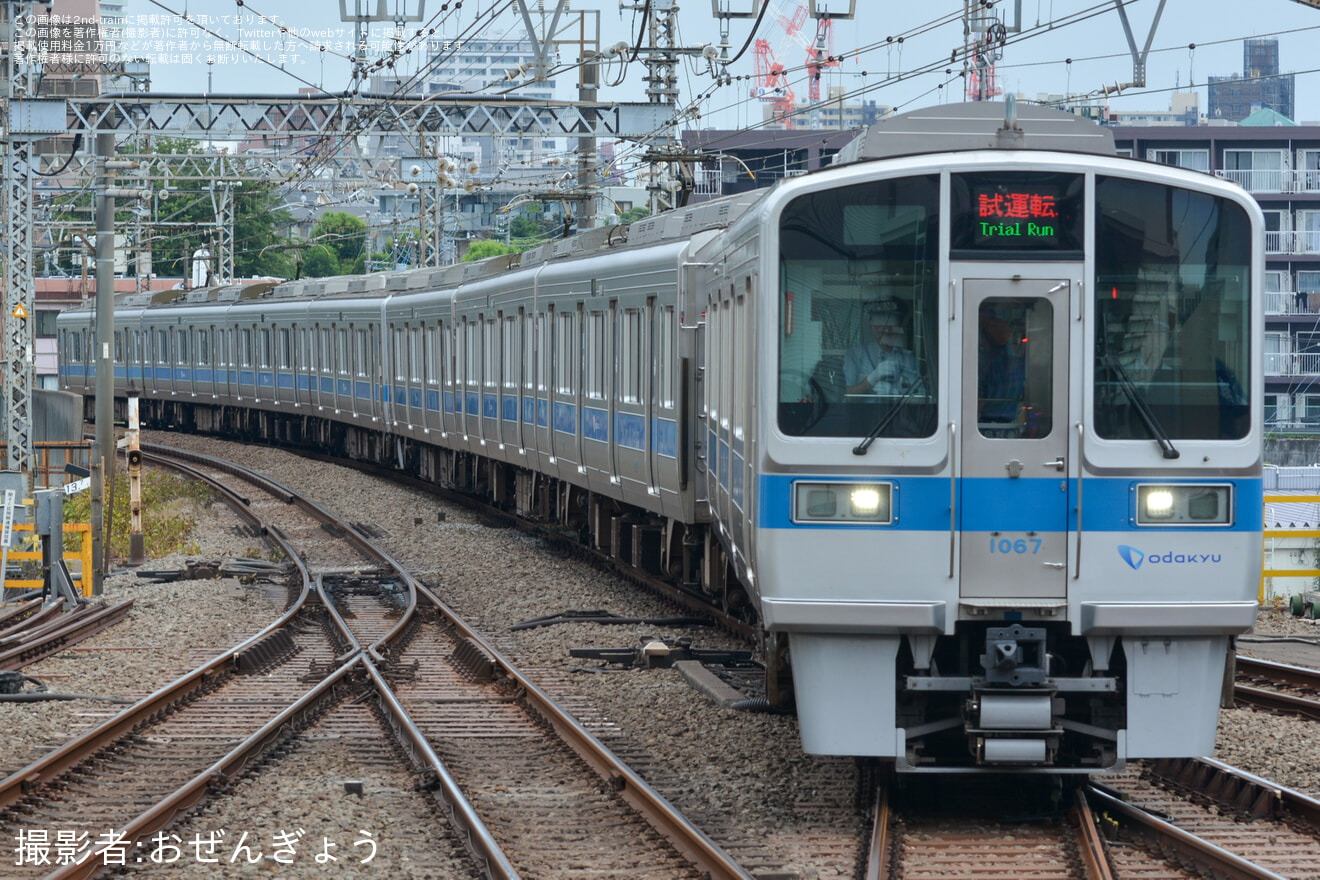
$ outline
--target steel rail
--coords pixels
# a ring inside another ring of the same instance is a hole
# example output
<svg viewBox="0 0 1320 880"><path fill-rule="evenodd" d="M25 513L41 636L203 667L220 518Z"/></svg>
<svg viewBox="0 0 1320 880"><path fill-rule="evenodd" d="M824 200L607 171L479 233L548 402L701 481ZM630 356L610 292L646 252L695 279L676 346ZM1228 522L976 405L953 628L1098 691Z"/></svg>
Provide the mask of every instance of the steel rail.
<svg viewBox="0 0 1320 880"><path fill-rule="evenodd" d="M890 872L891 855L890 850L893 839L891 824L892 816L887 787L878 784L872 813L873 822L869 845L866 880L886 880Z"/></svg>
<svg viewBox="0 0 1320 880"><path fill-rule="evenodd" d="M133 607L134 599L93 609L88 606L81 606L70 613L67 620L57 619L33 634L33 640L21 642L8 650L0 652L0 670L16 670L63 650L88 638L121 621Z"/></svg>
<svg viewBox="0 0 1320 880"><path fill-rule="evenodd" d="M1243 674L1298 688L1307 688L1320 691L1320 670L1319 670L1239 655L1236 659L1237 672Z"/></svg>
<svg viewBox="0 0 1320 880"><path fill-rule="evenodd" d="M168 826L175 817L196 805L213 789L224 785L237 776L269 747L286 738L299 725L335 698L334 690L356 668L359 654L343 665L216 762L152 807L117 830L116 839L132 844ZM99 851L101 858L89 858L74 864L69 864L47 875L46 880L79 880L90 877L106 866L119 863L108 861L110 846Z"/></svg>
<svg viewBox="0 0 1320 880"><path fill-rule="evenodd" d="M418 591L452 622L457 632L477 644L492 657L503 673L523 687L528 704L553 727L564 742L571 748L658 832L686 858L714 880L754 880L736 861L648 784L631 768L533 682L525 676L491 643L470 627L443 601L423 585L417 584Z"/></svg>
<svg viewBox="0 0 1320 880"><path fill-rule="evenodd" d="M1244 770L1210 758L1163 759L1152 764L1153 772L1185 787L1193 789L1242 811L1259 816L1271 816L1289 812L1316 827L1320 827L1320 800Z"/></svg>
<svg viewBox="0 0 1320 880"><path fill-rule="evenodd" d="M1114 880L1114 873L1105 851L1102 834L1097 826L1094 814L1081 788L1076 788L1074 792L1074 801L1071 812L1072 817L1077 826L1078 849L1089 880Z"/></svg>
<svg viewBox="0 0 1320 880"><path fill-rule="evenodd" d="M42 607L41 599L37 597L16 601L11 608L0 605L0 635L12 625L20 625L27 616L37 611Z"/></svg>
<svg viewBox="0 0 1320 880"><path fill-rule="evenodd" d="M63 596L57 598L49 605L43 606L41 598L36 598L18 603L12 608L0 613L0 643L15 634L29 629L43 620L59 612L59 607L65 601Z"/></svg>
<svg viewBox="0 0 1320 880"><path fill-rule="evenodd" d="M159 463L175 467L169 458L192 462L230 474L258 486L288 504L292 504L323 523L343 531L355 547L369 557L382 563L407 582L412 593L409 605L389 633L366 649L376 662L388 662L378 652L377 646L390 642L407 628L416 609L415 582L407 577L403 567L352 525L305 496L256 471L233 462L210 458L200 453L154 444L142 444L143 453ZM200 479L207 479L199 472L189 468L188 472Z"/></svg>
<svg viewBox="0 0 1320 880"><path fill-rule="evenodd" d="M1284 712L1315 720L1320 720L1320 702L1306 698L1261 688L1237 684L1234 688L1234 698L1246 704L1264 709Z"/></svg>
<svg viewBox="0 0 1320 880"><path fill-rule="evenodd" d="M401 744L442 788L444 808L471 853L491 880L516 880L517 874L468 800L396 698L327 593L321 577L313 579L286 539L266 523L261 526L280 543L285 553L298 564L305 583L300 602L280 619L287 620L305 604L313 586L335 626L350 647L334 672L220 760L118 831L119 839L135 842L166 827L175 817L202 800L217 782L234 778L289 726L297 724L319 704L322 696L360 664L374 687ZM308 500L262 477L262 489L278 488L284 491L271 493L288 503L295 503L323 521L346 527L343 523ZM410 608L416 604L415 582L392 560L352 527L347 526L359 548L385 562L409 584ZM71 880L91 876L106 864L103 858L68 866L48 876L48 880ZM153 459L215 486L205 475L189 467L162 460L153 453ZM252 472L238 466L223 466L207 459L204 463L243 479ZM237 500L246 517L261 522L247 507L247 501L221 486L215 487ZM242 648L274 629L273 625L229 653L236 655ZM395 626L382 642L402 631L402 626Z"/></svg>
<svg viewBox="0 0 1320 880"><path fill-rule="evenodd" d="M375 665L364 655L359 656L374 687L383 711L389 720L396 737L417 764L425 768L428 779L438 787L441 804L464 845L490 880L515 880L519 876L477 811L464 794L460 785L431 746L419 727L399 701Z"/></svg>
<svg viewBox="0 0 1320 880"><path fill-rule="evenodd" d="M1214 876L1244 878L1255 880L1286 880L1282 876L1257 865L1106 793L1089 784L1084 792L1093 809L1101 810L1113 817L1118 816L1128 820L1137 832L1154 840L1161 850L1174 852L1180 860Z"/></svg>
<svg viewBox="0 0 1320 880"><path fill-rule="evenodd" d="M725 613L698 594L657 577L579 541L560 530L555 524L525 519L510 511L493 506L477 497L444 487L411 474L371 462L339 458L312 450L300 448L292 451L301 458L332 463L416 489L484 515L498 518L523 532L572 550L578 556L607 567L613 572L698 615L709 618L721 629L750 643L756 643L759 636L758 628Z"/></svg>
<svg viewBox="0 0 1320 880"><path fill-rule="evenodd" d="M188 698L209 685L236 663L236 658L245 650L277 630L289 624L303 608L311 594L311 581L307 570L294 549L277 533L275 539L289 558L297 565L303 581L300 595L278 619L240 644L209 660L109 719L0 781L0 811L18 801L39 784L51 780L85 760L101 748L123 737L154 714L174 702ZM265 529L267 525L233 493L221 487L217 487L223 497L241 518ZM197 478L205 480L204 475L193 473Z"/></svg>
<svg viewBox="0 0 1320 880"><path fill-rule="evenodd" d="M228 462L222 463L194 453L152 445L143 447L163 454L195 461L247 479L243 472L254 474L263 482L280 488L299 507L343 529L360 549L384 563L404 581L410 592L411 604L391 631L367 647L361 656L372 669L377 662L388 666L388 655L408 625L415 610L419 594L427 598L453 625L457 631L487 651L507 676L521 685L529 705L552 725L562 740L572 749L680 853L714 880L753 880L724 850L675 808L548 695L516 669L508 659L457 615L449 606L407 572L405 567L359 532L308 499L257 473ZM338 616L330 602L326 603L334 618ZM348 627L341 619L335 625Z"/></svg>

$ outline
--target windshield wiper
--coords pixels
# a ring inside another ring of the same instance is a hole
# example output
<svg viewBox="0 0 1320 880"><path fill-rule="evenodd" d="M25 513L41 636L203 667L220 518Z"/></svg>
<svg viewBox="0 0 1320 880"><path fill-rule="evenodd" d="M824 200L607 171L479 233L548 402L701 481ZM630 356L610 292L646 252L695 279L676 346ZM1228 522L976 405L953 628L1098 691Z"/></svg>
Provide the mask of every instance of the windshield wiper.
<svg viewBox="0 0 1320 880"><path fill-rule="evenodd" d="M899 412L917 389L923 383L920 377L912 382L900 398L894 403L889 411L852 451L854 455L865 455L869 448L877 438L894 420Z"/></svg>
<svg viewBox="0 0 1320 880"><path fill-rule="evenodd" d="M1104 355L1105 363L1118 379L1120 386L1135 408L1143 423L1161 448L1163 457L1167 459L1178 459L1180 454L1173 445L1168 434L1150 409L1144 397L1121 366L1107 351Z"/></svg>

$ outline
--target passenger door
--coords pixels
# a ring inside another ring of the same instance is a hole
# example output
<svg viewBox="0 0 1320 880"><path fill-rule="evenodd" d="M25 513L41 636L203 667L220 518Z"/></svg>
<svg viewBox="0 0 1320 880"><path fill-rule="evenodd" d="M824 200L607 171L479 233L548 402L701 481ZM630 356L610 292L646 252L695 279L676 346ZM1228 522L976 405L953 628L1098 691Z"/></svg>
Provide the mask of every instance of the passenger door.
<svg viewBox="0 0 1320 880"><path fill-rule="evenodd" d="M1068 403L1070 284L1066 280L1016 279L968 279L963 282L961 475L958 511L961 546L960 595L966 599L1066 598L1070 513Z"/></svg>

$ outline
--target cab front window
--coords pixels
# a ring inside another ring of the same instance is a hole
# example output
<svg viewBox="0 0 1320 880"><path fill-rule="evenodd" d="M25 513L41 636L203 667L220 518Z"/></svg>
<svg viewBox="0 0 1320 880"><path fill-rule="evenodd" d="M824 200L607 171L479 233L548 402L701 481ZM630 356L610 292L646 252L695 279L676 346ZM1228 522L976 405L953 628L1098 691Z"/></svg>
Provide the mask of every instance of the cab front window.
<svg viewBox="0 0 1320 880"><path fill-rule="evenodd" d="M1165 445L1176 440L1233 440L1247 436L1251 413L1250 284L1251 225L1244 209L1227 199L1147 182L1099 177L1096 182L1096 286L1094 424L1100 437L1117 440L1154 439Z"/></svg>
<svg viewBox="0 0 1320 880"><path fill-rule="evenodd" d="M803 195L785 206L779 225L779 428L786 435L861 437L883 424L879 437L928 437L935 432L938 358L937 311L939 179L933 175L868 183Z"/></svg>

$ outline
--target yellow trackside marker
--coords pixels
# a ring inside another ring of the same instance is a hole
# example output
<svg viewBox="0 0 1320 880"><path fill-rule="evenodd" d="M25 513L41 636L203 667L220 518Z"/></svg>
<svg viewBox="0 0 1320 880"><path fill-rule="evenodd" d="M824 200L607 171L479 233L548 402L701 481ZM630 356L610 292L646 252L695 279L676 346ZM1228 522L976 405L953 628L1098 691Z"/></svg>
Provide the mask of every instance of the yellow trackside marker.
<svg viewBox="0 0 1320 880"><path fill-rule="evenodd" d="M20 302L15 308L12 314L12 317L20 319L28 319L28 313Z"/></svg>

